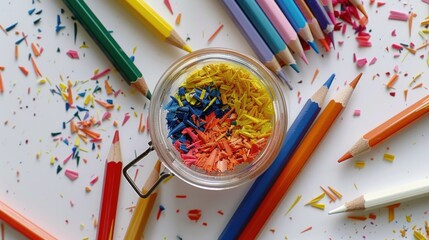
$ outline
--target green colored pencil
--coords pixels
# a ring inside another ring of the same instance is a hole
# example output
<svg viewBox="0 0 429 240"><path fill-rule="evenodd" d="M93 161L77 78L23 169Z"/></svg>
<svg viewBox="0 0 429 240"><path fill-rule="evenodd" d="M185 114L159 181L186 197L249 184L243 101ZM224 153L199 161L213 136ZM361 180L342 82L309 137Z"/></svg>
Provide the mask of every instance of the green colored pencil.
<svg viewBox="0 0 429 240"><path fill-rule="evenodd" d="M63 0L74 16L98 45L102 50L127 83L134 87L150 100L151 98L151 94L141 72L134 64L114 39L88 6L83 0Z"/></svg>

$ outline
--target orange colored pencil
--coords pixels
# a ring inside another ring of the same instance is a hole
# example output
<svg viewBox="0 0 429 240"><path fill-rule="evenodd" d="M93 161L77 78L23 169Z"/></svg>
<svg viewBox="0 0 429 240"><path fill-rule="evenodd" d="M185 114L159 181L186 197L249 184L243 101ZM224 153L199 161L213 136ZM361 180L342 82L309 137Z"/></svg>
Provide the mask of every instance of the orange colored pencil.
<svg viewBox="0 0 429 240"><path fill-rule="evenodd" d="M429 112L429 95L427 95L412 105L405 109L386 121L364 135L349 149L347 153L342 156L337 162L342 162L346 160L356 156L362 153L370 150L378 144L385 140L403 128L409 125L424 115Z"/></svg>
<svg viewBox="0 0 429 240"><path fill-rule="evenodd" d="M45 231L23 216L8 206L4 203L0 201L0 219L22 234L29 239L36 240L53 240L57 239Z"/></svg>
<svg viewBox="0 0 429 240"><path fill-rule="evenodd" d="M113 239L116 215L119 193L120 184L122 168L122 160L120 144L119 139L119 134L118 130L116 130L109 153L106 162L104 180L102 194L101 205L98 229L97 235L97 239L109 240Z"/></svg>
<svg viewBox="0 0 429 240"><path fill-rule="evenodd" d="M302 141L292 157L275 182L242 232L239 239L243 240L252 239L256 239L259 232L264 226L271 214L287 192L289 188L300 172L303 168L313 152L326 134L329 129L342 110L344 109L354 90L361 77L362 73L360 73L351 83L339 92L337 96L330 101Z"/></svg>

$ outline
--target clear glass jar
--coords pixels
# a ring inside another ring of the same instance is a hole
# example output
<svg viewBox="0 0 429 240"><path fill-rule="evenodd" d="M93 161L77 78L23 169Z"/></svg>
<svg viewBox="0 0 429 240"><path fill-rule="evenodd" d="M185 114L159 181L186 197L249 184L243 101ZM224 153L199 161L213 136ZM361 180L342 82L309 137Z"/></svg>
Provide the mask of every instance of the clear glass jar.
<svg viewBox="0 0 429 240"><path fill-rule="evenodd" d="M189 54L178 60L168 68L158 82L153 93L150 105L149 120L150 137L154 148L164 166L176 176L182 180L194 186L205 189L216 190L229 189L240 185L258 176L265 171L276 157L282 144L288 124L286 101L279 83L279 79L259 61L243 54L229 49L217 48L207 48ZM174 96L180 86L190 73L207 65L207 64L227 63L240 66L246 69L255 75L266 89L272 100L274 111L271 121L272 127L272 132L268 139L267 143L254 160L247 164L238 165L231 171L208 173L187 165L183 163L180 154L173 145L171 140L168 136L169 131L166 118L167 112L163 107L171 100L170 96Z"/></svg>

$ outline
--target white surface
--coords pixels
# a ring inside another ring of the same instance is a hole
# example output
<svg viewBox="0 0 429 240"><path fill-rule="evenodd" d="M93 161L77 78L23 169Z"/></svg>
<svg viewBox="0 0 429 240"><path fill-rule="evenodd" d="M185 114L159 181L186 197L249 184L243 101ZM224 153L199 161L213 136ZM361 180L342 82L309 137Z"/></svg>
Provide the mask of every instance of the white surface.
<svg viewBox="0 0 429 240"><path fill-rule="evenodd" d="M347 107L312 156L309 162L260 234L261 239L400 239L400 228L408 229L406 236L412 238L412 227L423 228L428 209L426 198L408 202L396 209L396 220L389 223L387 209L375 210L376 220L356 221L350 220L343 214L328 216L328 211L364 193L428 177L427 145L429 141L427 124L429 119L423 119L382 144L375 150L357 159L367 162L364 169L354 168L354 159L339 165L336 161L361 135L428 93L426 88L410 90L406 102L402 92L416 73L425 72L419 81L426 85L429 74L426 62L428 50L421 50L414 56L403 51L398 59L392 56L398 51L389 48L392 43L413 43L418 47L424 40L416 32L421 29L419 24L428 14L428 5L419 0L399 1L387 1L385 6L379 8L364 1L368 14L373 46L369 48L358 48L350 25L344 37L339 31L335 33L336 41L343 40L344 44L331 52L317 55L310 50L306 52L311 65L307 66L296 57L302 73L298 74L286 69L296 89L288 93L289 115L292 121L305 101L334 71L337 75L327 98L335 97L336 91L362 71L363 76ZM55 169L71 153L71 146L54 142L49 133L61 131L64 137L70 136L68 130L62 130L62 122L70 119L75 111L65 112L64 101L57 95L52 95L49 90L59 84L60 78L81 81L89 79L96 68L103 70L112 65L80 26L75 45L73 41L73 26L68 9L61 15L62 23L67 28L55 34L56 17L65 6L61 1L51 0L29 1L4 1L0 2L0 23L4 28L18 21L18 26L7 35L0 31L0 66L6 66L3 76L6 91L0 95L0 199L52 234L60 239L94 239L97 234L92 222L98 216L105 161L113 133L113 120L118 121L124 162L128 163L133 157L146 149L148 134L137 134L138 118L133 115L148 112L142 106L147 103L143 96L133 94L115 71L110 74L110 82L115 89L122 89L124 93L113 99L122 108L112 111L112 117L96 129L103 134L101 148L87 153L82 151L79 167L73 159L63 167L79 171L79 178L73 182L64 176L64 169L58 176ZM146 239L211 239L216 239L240 202L250 184L229 191L209 191L197 189L174 178L162 186L146 229ZM189 44L194 50L209 47L227 47L254 55L250 48L218 1L171 0L174 16L170 14L162 1L149 0L150 4L172 24L183 38L190 37ZM160 76L171 63L187 53L158 40L143 27L117 0L87 0L89 4L126 52L130 55L136 46L135 61L152 90ZM122 239L132 214L127 208L136 204L137 196L123 178L122 183L114 239ZM36 60L43 74L51 80L53 85L38 85L36 76L27 57L32 49L21 42L19 60L14 60L14 42L20 38L14 31L25 32L29 43L36 42L44 48L43 54ZM331 204L326 196L321 202L326 204L325 212L303 204L321 193L320 187L330 185L344 195L343 199ZM410 38L407 23L387 20L390 9L417 12ZM385 85L389 78L385 73L392 73L395 65L399 67L399 79L393 90L386 90ZM359 58L378 58L376 64L358 69L353 62L353 52ZM140 169L139 175L141 184L150 170L156 156L152 153ZM189 209L202 209L202 217L197 223L186 218ZM6 239L24 239L21 235L5 225ZM31 8L42 9L41 22L37 25L32 24L39 16L27 14ZM222 22L225 26L211 44L206 41ZM287 210L298 195L304 196L297 206L285 217ZM80 60L73 60L65 55L69 49L78 50ZM93 176L100 178L88 194L84 190ZM393 163L383 160L385 151L397 156ZM97 95L100 99L110 98L104 93L104 78L98 82L103 91ZM96 104L90 115L102 115L105 110ZM95 80L81 85L82 90L96 87ZM26 78L18 69L19 64L25 66L30 72ZM183 13L180 26L173 25L177 13ZM121 127L123 116L128 112L131 116L129 122ZM314 83L310 83L316 68L321 70ZM165 208L158 221L156 216L161 203ZM355 109L361 109L360 117L352 117ZM52 156L59 159L52 167L49 162ZM82 42L86 42L88 49L78 49ZM177 199L175 195L186 195L187 199ZM404 220L407 215L412 215L411 223ZM391 32L396 29L397 37L392 37ZM90 149L90 145L81 144L82 148ZM313 230L299 233L310 226ZM396 92L395 98L388 94L392 91ZM297 95L303 98L298 104ZM76 136L70 138L72 145ZM36 153L42 153L37 160Z"/></svg>

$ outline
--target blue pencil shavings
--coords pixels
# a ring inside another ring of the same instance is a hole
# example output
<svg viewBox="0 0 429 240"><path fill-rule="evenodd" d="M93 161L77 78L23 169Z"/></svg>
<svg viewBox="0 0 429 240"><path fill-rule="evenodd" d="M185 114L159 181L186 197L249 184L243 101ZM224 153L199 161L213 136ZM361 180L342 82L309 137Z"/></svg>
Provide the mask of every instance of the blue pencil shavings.
<svg viewBox="0 0 429 240"><path fill-rule="evenodd" d="M83 107L77 106L76 106L79 112L80 111L84 111L88 112L89 110Z"/></svg>
<svg viewBox="0 0 429 240"><path fill-rule="evenodd" d="M34 8L29 10L28 9L28 14L31 15L35 12L36 9Z"/></svg>
<svg viewBox="0 0 429 240"><path fill-rule="evenodd" d="M17 26L18 22L17 22L13 24L6 28L5 27L6 32L8 32L15 28Z"/></svg>

